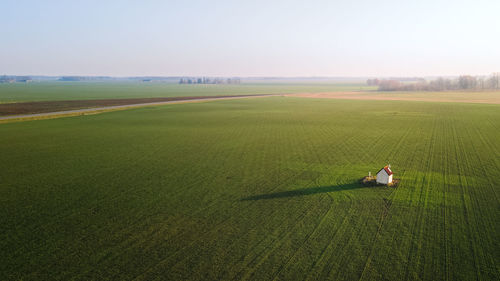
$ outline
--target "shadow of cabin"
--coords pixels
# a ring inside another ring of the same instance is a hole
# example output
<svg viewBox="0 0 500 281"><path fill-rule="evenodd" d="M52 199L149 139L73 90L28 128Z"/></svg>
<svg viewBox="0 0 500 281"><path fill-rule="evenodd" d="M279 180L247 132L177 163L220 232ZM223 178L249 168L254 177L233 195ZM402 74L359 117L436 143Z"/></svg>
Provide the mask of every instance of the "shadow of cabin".
<svg viewBox="0 0 500 281"><path fill-rule="evenodd" d="M303 188L292 190L272 193L262 194L246 197L241 199L241 201L272 199L285 198L311 195L323 193L333 192L363 188L366 188L358 182L354 182L352 183L339 185L323 186L307 188Z"/></svg>

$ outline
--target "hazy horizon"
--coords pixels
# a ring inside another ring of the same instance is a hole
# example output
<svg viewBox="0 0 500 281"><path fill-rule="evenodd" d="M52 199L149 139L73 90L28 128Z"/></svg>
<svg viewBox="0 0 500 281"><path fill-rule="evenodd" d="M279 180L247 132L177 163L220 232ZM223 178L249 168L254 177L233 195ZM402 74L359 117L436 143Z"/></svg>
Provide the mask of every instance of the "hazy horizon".
<svg viewBox="0 0 500 281"><path fill-rule="evenodd" d="M350 3L334 1L260 1L144 1L139 3L132 1L81 1L77 2L57 1L7 1L3 3L4 13L0 19L0 24L5 27L0 44L0 75L89 76L108 76L119 77L144 76L219 76L298 78L325 78L455 76L460 74L485 75L500 71L500 39L497 35L500 24L500 2L492 0L472 1L420 1L416 3L408 1L354 1Z"/></svg>

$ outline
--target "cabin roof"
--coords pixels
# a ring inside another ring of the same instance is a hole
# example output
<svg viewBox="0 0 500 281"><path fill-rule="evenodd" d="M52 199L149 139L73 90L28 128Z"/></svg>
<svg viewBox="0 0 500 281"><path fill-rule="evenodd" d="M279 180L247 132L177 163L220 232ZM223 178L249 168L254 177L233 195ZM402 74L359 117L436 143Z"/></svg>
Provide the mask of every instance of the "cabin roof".
<svg viewBox="0 0 500 281"><path fill-rule="evenodd" d="M383 167L381 170L380 169L378 173L377 171L377 175L380 171L384 170L389 176L393 174L392 170L387 166Z"/></svg>

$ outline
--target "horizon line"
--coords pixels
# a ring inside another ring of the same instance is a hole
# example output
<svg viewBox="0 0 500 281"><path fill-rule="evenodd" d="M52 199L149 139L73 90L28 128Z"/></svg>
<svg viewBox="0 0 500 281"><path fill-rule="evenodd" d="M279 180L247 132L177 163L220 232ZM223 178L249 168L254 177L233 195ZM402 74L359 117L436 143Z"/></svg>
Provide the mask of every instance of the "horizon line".
<svg viewBox="0 0 500 281"><path fill-rule="evenodd" d="M0 76L9 76L14 77L18 76L55 78L58 77L82 77L105 78L123 78L121 79L130 78L191 78L195 77L218 78L236 78L259 79L336 79L343 78L341 79L372 78L414 78L437 77L458 77L463 75L478 76L490 76L497 72L493 72L488 74L472 74L468 73L452 75L451 74L443 75L383 75L377 76L371 75L361 76L314 76L316 75L308 76L257 76L219 75L122 75L79 75L63 74L57 75L23 74L1 74Z"/></svg>

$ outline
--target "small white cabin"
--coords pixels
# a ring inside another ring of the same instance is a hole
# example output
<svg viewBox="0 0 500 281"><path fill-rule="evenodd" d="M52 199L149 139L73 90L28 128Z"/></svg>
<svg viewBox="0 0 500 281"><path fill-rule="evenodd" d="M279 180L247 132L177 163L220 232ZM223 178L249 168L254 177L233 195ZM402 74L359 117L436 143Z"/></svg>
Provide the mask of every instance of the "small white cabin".
<svg viewBox="0 0 500 281"><path fill-rule="evenodd" d="M376 182L380 184L387 184L392 183L393 177L393 173L391 169L390 170L390 165L388 165L381 169L377 174Z"/></svg>

